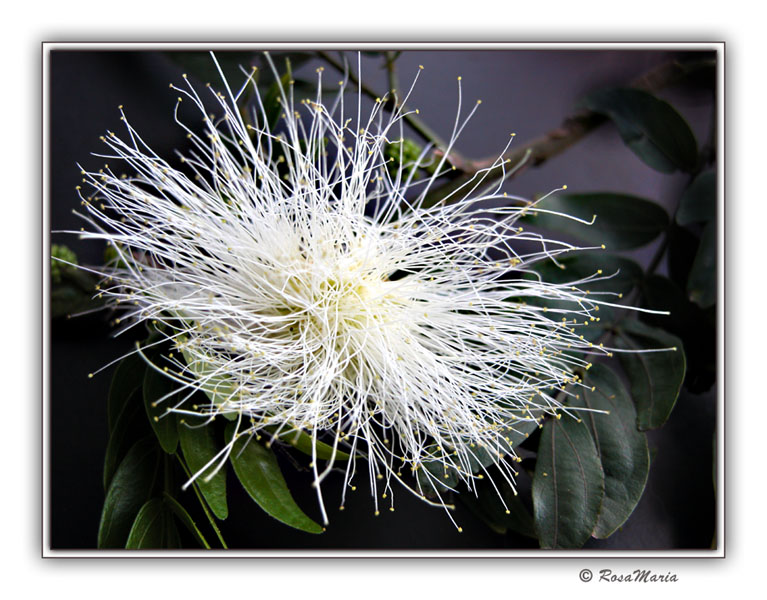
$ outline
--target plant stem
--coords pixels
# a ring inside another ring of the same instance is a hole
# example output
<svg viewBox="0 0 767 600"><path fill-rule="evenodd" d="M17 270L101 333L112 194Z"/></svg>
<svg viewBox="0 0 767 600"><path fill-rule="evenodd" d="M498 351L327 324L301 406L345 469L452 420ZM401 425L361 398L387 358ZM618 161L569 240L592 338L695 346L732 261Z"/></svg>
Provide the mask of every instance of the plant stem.
<svg viewBox="0 0 767 600"><path fill-rule="evenodd" d="M323 51L318 51L318 56L332 66L341 73L348 73L349 80L358 87L360 91L373 100L382 98L381 96L368 86L360 81L355 73L331 55ZM413 113L404 114L404 120L413 130L417 134L425 141L443 149L448 145L430 128L419 118ZM396 79L393 87L390 72L389 81L390 88L396 87ZM394 106L394 98L392 94L390 98L392 109ZM389 68L387 58L387 69Z"/></svg>

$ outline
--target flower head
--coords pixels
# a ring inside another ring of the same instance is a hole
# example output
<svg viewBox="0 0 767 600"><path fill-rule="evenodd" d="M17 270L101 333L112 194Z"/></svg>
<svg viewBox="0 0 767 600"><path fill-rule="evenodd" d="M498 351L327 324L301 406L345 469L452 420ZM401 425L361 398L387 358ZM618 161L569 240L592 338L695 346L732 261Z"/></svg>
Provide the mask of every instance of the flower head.
<svg viewBox="0 0 767 600"><path fill-rule="evenodd" d="M204 134L185 127L192 149L173 164L156 155L125 119L125 140L110 132L104 139L109 163L119 162L134 175L120 177L111 166L83 175L95 191L82 197L91 227L82 236L109 241L118 256L104 272L103 294L125 310L122 323L150 322L181 351L157 366L179 384L171 410L237 419L239 435L301 431L310 434L315 450L321 441L353 457L342 466L349 485L364 458L377 505L382 491L391 498L394 481L442 506L447 474L471 488L492 463L513 488L515 455L513 436L538 423L543 415L567 411L555 397L571 384L579 384L578 370L589 366L587 354L608 352L587 342L579 330L597 315L599 300L582 289L602 273L563 286L542 281L531 267L577 248L523 229L518 221L536 205L502 192L505 178L515 169L502 156L440 202L430 198L436 182L450 169L450 152L476 106L463 117L460 92L455 126L447 146L436 153L430 145L418 152L403 144L406 95L388 112L382 99L363 117L359 97L350 110L344 81L334 101L295 101L291 84L280 90L282 118L274 128L251 76L240 89L200 94L189 81L177 89L178 104L192 102L204 117ZM323 469L315 456L312 466L321 506L321 482L336 462L331 458ZM188 400L197 390L207 393L208 404L190 407ZM243 101L246 89L256 99Z"/></svg>

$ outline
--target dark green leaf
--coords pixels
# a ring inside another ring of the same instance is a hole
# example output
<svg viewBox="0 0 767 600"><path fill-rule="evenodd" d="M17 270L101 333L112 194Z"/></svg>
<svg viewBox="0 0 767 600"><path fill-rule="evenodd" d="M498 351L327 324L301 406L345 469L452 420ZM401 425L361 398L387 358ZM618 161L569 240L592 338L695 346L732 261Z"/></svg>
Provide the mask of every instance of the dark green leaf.
<svg viewBox="0 0 767 600"><path fill-rule="evenodd" d="M210 364L197 359L184 347L182 354L188 368L188 372L192 373L200 382L200 388L211 401L216 405L220 405L224 404L228 401L238 399L238 393L236 384L225 374L216 373L215 368ZM237 418L236 414L226 412L222 415L231 422ZM184 341L184 338L179 338L180 343Z"/></svg>
<svg viewBox="0 0 767 600"><path fill-rule="evenodd" d="M709 313L714 313L715 307L705 311L688 299L686 294L672 281L660 275L653 275L646 278L642 285L644 301L642 306L649 309L670 311L669 315L640 314L641 320L649 325L663 329L680 338L683 344L687 366L684 385L692 392L699 393L709 389L716 379L716 318L711 319Z"/></svg>
<svg viewBox="0 0 767 600"><path fill-rule="evenodd" d="M146 369L143 386L144 404L149 421L164 451L169 454L173 454L178 444L178 435L176 425L176 417L174 413L169 412L169 408L176 401L176 397L173 393L177 386L172 379L158 372L155 368L150 367Z"/></svg>
<svg viewBox="0 0 767 600"><path fill-rule="evenodd" d="M614 294L627 294L642 277L642 269L632 260L605 252L597 251L595 252L580 252L574 255L558 259L561 267L549 259L536 264L534 268L541 276L544 281L555 283L567 283L596 275L605 279L578 286L582 289L594 292L610 292ZM614 301L618 296L608 297L610 301Z"/></svg>
<svg viewBox="0 0 767 600"><path fill-rule="evenodd" d="M93 298L93 292L85 292L75 285L68 281L64 281L61 283L52 285L51 294L51 317L55 319L58 318L71 316L98 307L99 302Z"/></svg>
<svg viewBox="0 0 767 600"><path fill-rule="evenodd" d="M594 533L594 537L607 538L628 519L642 496L649 472L650 459L646 435L636 430L636 412L629 394L617 374L608 367L601 364L594 364L588 372L584 382L586 386L570 405L609 412L609 414L590 412L580 413L591 433L603 468L605 480L605 493Z"/></svg>
<svg viewBox="0 0 767 600"><path fill-rule="evenodd" d="M202 418L192 422L188 416L184 420L180 420L178 426L178 435L184 458L190 470L194 474L200 471L213 459L220 449L215 442L213 424L203 425ZM209 481L205 480L207 475L215 469L216 465L214 464L198 477L195 482L216 517L220 519L227 519L228 511L226 491L226 471L222 467Z"/></svg>
<svg viewBox="0 0 767 600"><path fill-rule="evenodd" d="M142 506L134 522L125 545L126 549L161 549L176 548L180 546L178 535L172 514L160 498L152 498Z"/></svg>
<svg viewBox="0 0 767 600"><path fill-rule="evenodd" d="M203 548L210 549L210 545L202 534L185 508L174 498L166 492L163 492L163 500L167 506L185 526L189 531L198 541Z"/></svg>
<svg viewBox="0 0 767 600"><path fill-rule="evenodd" d="M291 445L303 453L309 456L313 456L313 446L315 449L317 458L323 460L338 460L345 461L349 459L351 455L336 448L335 453L332 445L317 440L315 445L312 440L312 436L303 431L283 432L276 438ZM275 428L266 428L265 430L270 433L274 433Z"/></svg>
<svg viewBox="0 0 767 600"><path fill-rule="evenodd" d="M458 462L447 466L443 460L423 460L422 467L415 472L422 492L428 496L435 496L450 489L455 489L460 479ZM503 452L510 455L516 447L528 438L530 434L540 423L533 418L542 418L542 413L533 411L528 411L519 417L524 418L533 417L528 420L521 420L505 430L502 435L505 440ZM483 472L497 462L499 458L486 449L477 446L468 449L470 453L469 458L469 469L475 474ZM429 451L435 454L440 454L435 445ZM449 456L444 460L450 460Z"/></svg>
<svg viewBox="0 0 767 600"><path fill-rule="evenodd" d="M115 424L111 432L107 446L104 461L103 480L104 490L108 489L117 468L132 442L145 426L146 420L135 418L141 413L140 408L142 403L137 391L128 401L124 403L121 411L117 417Z"/></svg>
<svg viewBox="0 0 767 600"><path fill-rule="evenodd" d="M562 284L578 281L590 277L597 277L588 283L578 285L579 289L590 292L593 300L602 300L614 304L635 287L642 277L642 270L639 265L630 259L600 251L594 252L582 252L558 260L559 266L549 259L534 265L535 272L539 274L543 281ZM600 321L591 322L589 327L583 328L583 334L586 340L594 342L601 336L603 327L608 326L616 320L615 308L601 304L598 309ZM551 309L579 310L577 303L570 301L560 301L524 298L529 304L544 305ZM552 312L552 319L562 316ZM526 279L532 278L533 274L525 274Z"/></svg>
<svg viewBox="0 0 767 600"><path fill-rule="evenodd" d="M690 312L696 310L678 286L671 280L660 275L654 274L645 278L642 284L642 292L645 302L642 307L658 311L668 311L668 315L645 313L640 314L640 318L648 324L665 330L679 337L683 337L683 332L690 327L696 327L700 325L698 320L699 310L694 314Z"/></svg>
<svg viewBox="0 0 767 600"><path fill-rule="evenodd" d="M308 517L298 506L292 497L273 453L258 442L243 435L235 442L230 459L236 475L250 496L263 510L276 519L292 527L314 534L322 533L323 528ZM234 436L235 427L231 424L227 429L227 438Z"/></svg>
<svg viewBox="0 0 767 600"><path fill-rule="evenodd" d="M110 433L114 430L118 417L123 410L125 405L136 390L142 386L144 379L146 367L146 363L139 354L130 354L119 363L114 373L110 386L107 407L107 414Z"/></svg>
<svg viewBox="0 0 767 600"><path fill-rule="evenodd" d="M98 548L123 548L135 518L139 510L151 494L157 468L158 457L154 441L149 437L138 442L133 446L120 464L112 480L104 502L98 534Z"/></svg>
<svg viewBox="0 0 767 600"><path fill-rule="evenodd" d="M52 270L51 295L51 317L56 318L74 315L82 312L96 309L104 304L104 299L97 295L96 287L97 279L89 273L73 266L67 265L54 260L58 269Z"/></svg>
<svg viewBox="0 0 767 600"><path fill-rule="evenodd" d="M704 308L712 306L716 303L717 297L717 223L714 219L705 226L699 247L688 278L687 289L690 300Z"/></svg>
<svg viewBox="0 0 767 600"><path fill-rule="evenodd" d="M265 59L263 53L252 51L227 51L225 52L216 52L215 56L233 92L242 85L254 66L258 68L255 79L260 86L270 85L274 80L274 74ZM214 89L223 91L224 84L213 60L209 52L188 51L164 52L167 57L185 72L202 82L211 84ZM271 56L276 66L280 67L286 59L290 60L292 67L296 68L312 58L312 53L306 52L272 52Z"/></svg>
<svg viewBox="0 0 767 600"><path fill-rule="evenodd" d="M662 330L650 327L637 320L627 319L622 322L615 339L615 347L632 351L633 352L620 352L619 356L630 382L631 395L635 402L637 413L637 427L641 430L653 429L662 426L668 418L676 402L685 374L685 357L681 342L678 338ZM664 349L666 350L642 353L634 351L648 349Z"/></svg>
<svg viewBox="0 0 767 600"><path fill-rule="evenodd" d="M677 224L684 226L699 222L708 222L716 217L717 207L717 176L715 171L711 170L699 174L685 191L680 202L676 215Z"/></svg>
<svg viewBox="0 0 767 600"><path fill-rule="evenodd" d="M669 219L665 210L654 202L631 195L601 192L578 194L558 194L550 196L538 203L526 221L534 226L571 235L578 239L597 246L604 244L609 250L621 250L639 247L649 243L667 228ZM587 225L561 216L550 214L544 211L561 213L589 221L595 217L593 224Z"/></svg>
<svg viewBox="0 0 767 600"><path fill-rule="evenodd" d="M669 240L668 257L668 263L669 277L682 289L686 289L689 273L692 267L699 243L698 237L693 233L685 228L672 223L669 229L668 242Z"/></svg>
<svg viewBox="0 0 767 600"><path fill-rule="evenodd" d="M635 89L611 88L592 93L582 102L583 106L597 113L606 115L614 122L625 144L642 160L651 167L661 172L670 173L676 170L690 171L695 167L697 160L697 144L691 129L684 119L671 105L647 92Z"/></svg>
<svg viewBox="0 0 767 600"><path fill-rule="evenodd" d="M291 73L285 73L280 79L272 84L263 98L263 105L266 116L266 121L271 131L277 127L279 117L284 111L282 104L282 91L287 90L291 77Z"/></svg>
<svg viewBox="0 0 767 600"><path fill-rule="evenodd" d="M210 83L217 89L223 86L223 82L210 53L194 51L188 52L181 51L177 52L165 52L165 55L190 75L205 83ZM238 87L246 77L239 68L243 67L248 74L252 66L257 64L257 53L250 51L239 51L235 52L222 52L216 53L216 59L220 64L227 79L233 87Z"/></svg>
<svg viewBox="0 0 767 600"><path fill-rule="evenodd" d="M505 502L506 508L499 497L497 492L487 480L475 483L477 490L476 495L469 491L462 492L458 496L459 500L463 503L492 530L499 534L506 534L509 530L531 538L536 538L534 522L530 513L518 495L514 494L508 485L502 481L497 484Z"/></svg>
<svg viewBox="0 0 767 600"><path fill-rule="evenodd" d="M580 548L589 538L597 525L600 507L604 491L604 476L595 444L587 427L583 422L566 415L560 419L550 418L544 426L539 446L532 490L536 530L541 548Z"/></svg>

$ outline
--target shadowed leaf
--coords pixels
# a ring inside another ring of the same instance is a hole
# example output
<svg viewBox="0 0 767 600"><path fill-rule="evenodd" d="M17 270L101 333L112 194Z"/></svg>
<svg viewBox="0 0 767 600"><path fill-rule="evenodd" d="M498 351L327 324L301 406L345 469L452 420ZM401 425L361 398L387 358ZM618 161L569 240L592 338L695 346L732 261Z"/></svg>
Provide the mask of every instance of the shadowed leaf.
<svg viewBox="0 0 767 600"><path fill-rule="evenodd" d="M580 548L589 538L597 525L600 507L604 491L604 475L594 442L586 424L564 414L561 419L549 419L544 426L539 445L532 490L536 530L541 548Z"/></svg>
<svg viewBox="0 0 767 600"><path fill-rule="evenodd" d="M630 382L631 395L635 403L637 412L637 427L641 430L658 428L665 423L674 407L685 375L685 358L680 339L662 330L648 326L637 320L627 319L622 322L615 339L615 347L632 351L619 353L619 357ZM648 349L665 349L661 351L645 353L638 351Z"/></svg>
<svg viewBox="0 0 767 600"><path fill-rule="evenodd" d="M134 520L141 507L151 495L157 464L156 443L150 438L145 438L134 445L120 464L112 480L104 502L98 535L98 548L124 548Z"/></svg>
<svg viewBox="0 0 767 600"><path fill-rule="evenodd" d="M649 473L650 458L646 435L636 429L636 412L630 396L617 374L605 365L595 363L588 372L584 382L586 386L570 405L609 412L609 414L594 412L581 413L581 417L591 432L604 473L605 483L605 492L594 533L594 537L607 538L628 519L642 496Z"/></svg>
<svg viewBox="0 0 767 600"><path fill-rule="evenodd" d="M636 89L618 88L610 88L592 93L581 102L583 106L594 112L608 116L616 125L623 141L641 160L654 169L666 173L671 173L678 169L688 171L694 168L697 160L697 142L687 122L671 105L647 92Z"/></svg>
<svg viewBox="0 0 767 600"><path fill-rule="evenodd" d="M541 228L566 234L596 246L603 244L610 250L621 250L639 247L650 242L666 229L669 220L666 211L654 202L631 195L600 192L577 194L555 194L537 204L530 217L524 219L530 224ZM591 226L560 216L541 211L551 211L566 214L588 221L595 217Z"/></svg>

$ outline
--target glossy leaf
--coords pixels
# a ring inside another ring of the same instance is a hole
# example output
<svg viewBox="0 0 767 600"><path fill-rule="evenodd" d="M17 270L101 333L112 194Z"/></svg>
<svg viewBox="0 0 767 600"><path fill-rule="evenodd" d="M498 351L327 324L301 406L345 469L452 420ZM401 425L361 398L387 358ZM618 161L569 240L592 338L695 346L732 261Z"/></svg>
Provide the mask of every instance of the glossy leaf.
<svg viewBox="0 0 767 600"><path fill-rule="evenodd" d="M564 414L561 419L550 418L544 426L540 440L532 489L535 525L541 548L579 548L588 540L597 524L604 490L604 475L595 444L586 424Z"/></svg>
<svg viewBox="0 0 767 600"><path fill-rule="evenodd" d="M126 549L161 549L178 548L181 544L172 513L160 498L152 498L142 506L134 522L126 543Z"/></svg>
<svg viewBox="0 0 767 600"><path fill-rule="evenodd" d="M183 422L179 419L178 430L178 435L185 462L193 474L200 471L214 458L221 448L217 446L214 435L214 428L211 424L203 426L204 421L200 419L192 420L187 415ZM214 463L208 470L197 478L195 482L215 516L220 519L226 519L228 515L226 488L226 468L220 469L210 480L206 481L206 476L216 468Z"/></svg>
<svg viewBox="0 0 767 600"><path fill-rule="evenodd" d="M656 170L666 173L670 173L676 170L690 171L694 168L697 160L697 143L689 126L682 116L668 103L642 90L622 88L611 88L592 93L582 101L582 106L594 112L606 115L614 122L624 143L645 163Z"/></svg>
<svg viewBox="0 0 767 600"><path fill-rule="evenodd" d="M137 354L131 354L120 361L114 373L110 386L107 407L107 412L109 431L113 431L118 418L132 394L142 386L144 379L146 367L146 362Z"/></svg>
<svg viewBox="0 0 767 600"><path fill-rule="evenodd" d="M630 396L617 374L604 364L594 364L585 377L585 387L571 405L610 413L589 412L579 413L591 432L604 473L605 490L597 524L592 534L597 538L607 538L628 519L642 496L649 474L650 458L646 435L636 429L636 412Z"/></svg>
<svg viewBox="0 0 767 600"><path fill-rule="evenodd" d="M158 372L153 367L146 368L143 387L143 394L145 409L151 425L164 451L169 454L174 454L178 444L178 435L176 425L176 415L168 411L175 401L174 391L178 385L171 379Z"/></svg>
<svg viewBox="0 0 767 600"><path fill-rule="evenodd" d="M706 308L715 305L717 298L717 221L710 221L704 228L699 247L688 278L687 289L690 299L702 308Z"/></svg>
<svg viewBox="0 0 767 600"><path fill-rule="evenodd" d="M151 438L145 438L134 445L120 464L112 480L104 502L98 534L98 548L124 548L135 517L141 507L147 500L151 494L157 468L157 456L156 445Z"/></svg>
<svg viewBox="0 0 767 600"><path fill-rule="evenodd" d="M185 508L174 498L164 491L163 496L163 500L166 505L185 526L188 530L197 540L204 549L211 549L209 544Z"/></svg>
<svg viewBox="0 0 767 600"><path fill-rule="evenodd" d="M667 228L669 219L665 210L658 204L649 200L625 194L596 192L580 194L555 194L538 203L526 221L537 227L566 234L596 246L606 245L609 250L621 250L639 247L649 243ZM593 223L589 225L564 217L548 213L548 211L566 214Z"/></svg>
<svg viewBox="0 0 767 600"><path fill-rule="evenodd" d="M717 206L717 176L715 170L700 173L684 192L675 218L678 224L684 226L700 222L707 222L716 218Z"/></svg>
<svg viewBox="0 0 767 600"><path fill-rule="evenodd" d="M631 394L637 410L637 427L641 430L658 428L665 423L674 407L685 375L685 357L681 342L678 338L660 329L650 327L637 320L627 319L622 322L615 339L615 347L633 351L617 353L629 379ZM644 353L635 351L646 349L664 349L666 350Z"/></svg>
<svg viewBox="0 0 767 600"><path fill-rule="evenodd" d="M307 516L294 501L281 472L276 458L272 452L253 439L248 440L248 436L241 436L234 444L230 459L237 477L253 500L272 517L292 527L310 533L317 534L322 533L323 528ZM227 429L227 438L231 438L236 430L231 424Z"/></svg>

